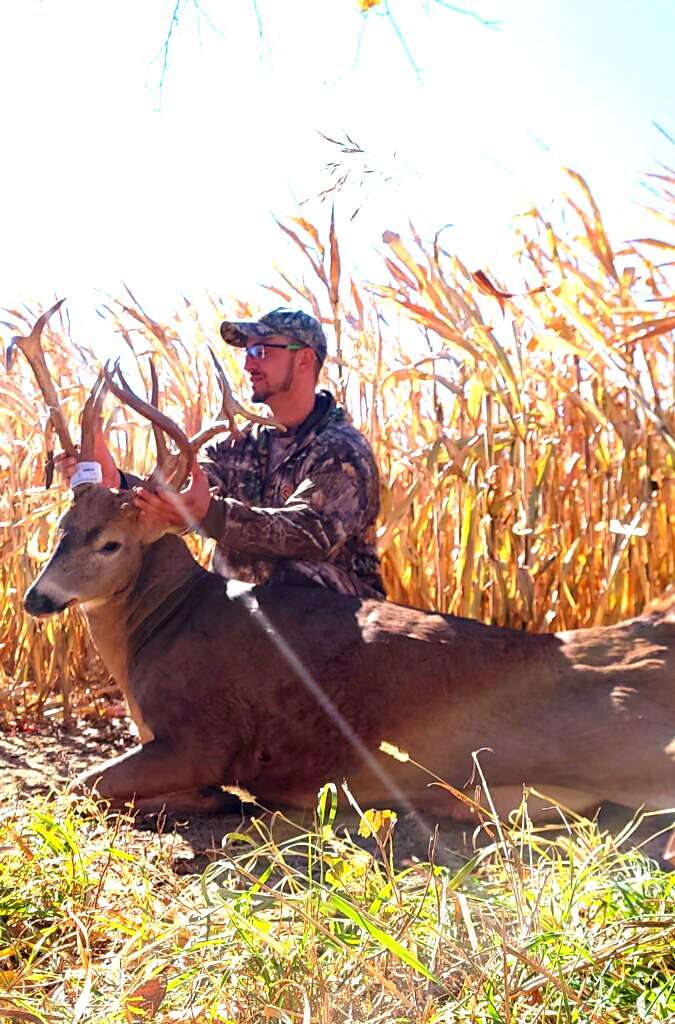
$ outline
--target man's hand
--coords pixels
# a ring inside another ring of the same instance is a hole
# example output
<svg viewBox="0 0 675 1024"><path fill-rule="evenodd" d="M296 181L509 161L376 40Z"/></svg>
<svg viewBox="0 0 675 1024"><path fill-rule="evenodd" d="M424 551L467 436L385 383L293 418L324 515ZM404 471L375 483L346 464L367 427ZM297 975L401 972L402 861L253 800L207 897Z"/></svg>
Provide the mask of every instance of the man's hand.
<svg viewBox="0 0 675 1024"><path fill-rule="evenodd" d="M94 460L100 463L102 471L102 484L107 487L119 488L121 483L120 473L116 467L112 456L107 446L103 433L102 425L99 421L94 444ZM78 460L74 457L70 457L62 453L54 459L55 468L68 485L76 467Z"/></svg>
<svg viewBox="0 0 675 1024"><path fill-rule="evenodd" d="M144 488L134 488L133 504L140 510L141 515L158 527L178 527L185 529L200 524L206 515L211 499L208 477L196 462L192 469L190 487L178 493L166 488L160 488L155 494Z"/></svg>

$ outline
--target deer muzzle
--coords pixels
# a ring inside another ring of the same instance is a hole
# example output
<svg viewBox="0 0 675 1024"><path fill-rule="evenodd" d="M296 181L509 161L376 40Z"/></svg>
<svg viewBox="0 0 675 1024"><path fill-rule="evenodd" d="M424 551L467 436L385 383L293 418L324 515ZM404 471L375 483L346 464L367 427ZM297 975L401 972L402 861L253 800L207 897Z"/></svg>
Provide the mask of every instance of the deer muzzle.
<svg viewBox="0 0 675 1024"><path fill-rule="evenodd" d="M31 615L35 617L44 617L61 612L74 603L75 599L56 590L40 584L42 580L38 579L31 585L24 598L24 608Z"/></svg>

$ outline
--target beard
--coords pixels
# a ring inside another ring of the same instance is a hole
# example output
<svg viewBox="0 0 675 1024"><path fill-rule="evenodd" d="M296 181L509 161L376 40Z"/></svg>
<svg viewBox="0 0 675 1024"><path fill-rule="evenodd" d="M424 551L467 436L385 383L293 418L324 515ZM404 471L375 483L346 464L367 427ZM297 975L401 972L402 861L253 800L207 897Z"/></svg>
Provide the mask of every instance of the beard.
<svg viewBox="0 0 675 1024"><path fill-rule="evenodd" d="M266 383L261 381L252 385L251 401L255 404L265 404L271 396L287 393L292 387L294 375L294 363L291 361L283 380L276 389L270 388Z"/></svg>

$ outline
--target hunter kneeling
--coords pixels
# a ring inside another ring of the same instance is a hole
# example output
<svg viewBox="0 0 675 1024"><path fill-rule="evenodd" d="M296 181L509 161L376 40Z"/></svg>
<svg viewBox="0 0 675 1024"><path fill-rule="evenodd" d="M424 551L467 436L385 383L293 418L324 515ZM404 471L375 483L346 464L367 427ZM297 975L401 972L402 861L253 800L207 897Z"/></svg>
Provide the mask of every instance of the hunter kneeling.
<svg viewBox="0 0 675 1024"><path fill-rule="evenodd" d="M164 491L150 492L133 474L118 471L99 431L94 456L101 464L105 486L134 490L134 502L144 516L167 528L196 527L217 542L211 567L222 575L253 584L277 583L321 586L344 594L373 598L385 598L375 543L375 522L379 507L379 476L371 448L330 393L315 387L328 348L320 322L304 312L278 309L253 322L223 322L220 329L224 341L243 350L254 403L265 403L285 430L249 424L241 434L207 448L207 460L194 466L189 487L177 496ZM68 479L76 467L76 459L63 459L63 470Z"/></svg>

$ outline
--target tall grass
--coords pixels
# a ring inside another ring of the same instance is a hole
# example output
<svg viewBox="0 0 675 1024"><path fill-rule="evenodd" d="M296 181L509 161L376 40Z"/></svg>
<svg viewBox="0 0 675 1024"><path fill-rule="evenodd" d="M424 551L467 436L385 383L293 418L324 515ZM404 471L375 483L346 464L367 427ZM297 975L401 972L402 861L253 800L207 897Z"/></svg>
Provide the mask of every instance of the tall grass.
<svg viewBox="0 0 675 1024"><path fill-rule="evenodd" d="M345 268L333 218L325 233L300 217L282 227L307 262L310 281L281 274L269 288L277 300L307 306L323 319L334 342L325 377L373 443L383 477L379 541L389 598L526 629L564 629L612 622L637 613L673 581L675 564L675 376L674 171L654 175L656 236L612 247L598 208L583 180L573 172L555 223L533 209L520 219L515 238L522 283L517 295L495 286L488 272L471 272L436 239L430 243L385 232L381 283L356 283ZM1 379L0 474L0 699L4 716L69 713L71 700L94 702L107 684L77 611L42 623L24 616L20 598L51 549L55 524L68 499L63 491L41 489L44 438L37 426L44 413L28 370L21 360ZM163 406L192 433L217 410L218 400L207 352L223 315L255 316L260 310L212 297L200 308L187 301L168 325L153 321L131 295L104 308L113 338L146 378L145 354L160 358ZM47 347L73 427L98 362L97 355L69 339L62 323L46 330ZM109 403L105 430L120 463L141 472L151 468L148 427ZM229 350L219 349L232 381L242 390L241 365ZM9 310L16 325L30 321L38 310Z"/></svg>
<svg viewBox="0 0 675 1024"><path fill-rule="evenodd" d="M124 818L107 822L93 805L60 797L48 803L33 799L0 820L0 1020L40 1022L112 1022L156 1019L165 1022L336 1022L352 1021L451 1024L463 1022L652 1022L672 1020L675 1012L673 889L675 876L663 874L637 850L627 851L631 830L612 840L590 822L570 822L562 838L532 826L524 809L510 827L492 819L483 823L492 840L458 869L418 863L397 867L391 821L379 830L375 853L366 851L358 835L337 829L335 788L323 788L314 827L306 831L279 815L255 817L246 831L228 834L201 877L177 877L172 865L173 837L159 834L142 841ZM360 833L376 828L373 815L362 815Z"/></svg>

